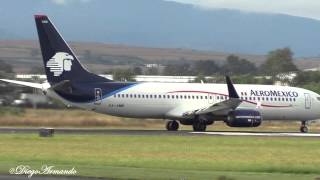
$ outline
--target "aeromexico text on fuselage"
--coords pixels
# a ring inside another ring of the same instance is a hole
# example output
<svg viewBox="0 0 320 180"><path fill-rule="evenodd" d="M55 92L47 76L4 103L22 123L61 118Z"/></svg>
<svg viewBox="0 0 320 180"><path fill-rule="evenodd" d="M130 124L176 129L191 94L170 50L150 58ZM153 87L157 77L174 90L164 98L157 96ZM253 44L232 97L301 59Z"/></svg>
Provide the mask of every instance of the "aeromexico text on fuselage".
<svg viewBox="0 0 320 180"><path fill-rule="evenodd" d="M250 92L250 96L256 96L260 97L258 96L264 97L262 96L266 97L264 96L271 97L290 97L294 98L299 96L299 94L297 92L293 91L285 91L269 90L251 90Z"/></svg>

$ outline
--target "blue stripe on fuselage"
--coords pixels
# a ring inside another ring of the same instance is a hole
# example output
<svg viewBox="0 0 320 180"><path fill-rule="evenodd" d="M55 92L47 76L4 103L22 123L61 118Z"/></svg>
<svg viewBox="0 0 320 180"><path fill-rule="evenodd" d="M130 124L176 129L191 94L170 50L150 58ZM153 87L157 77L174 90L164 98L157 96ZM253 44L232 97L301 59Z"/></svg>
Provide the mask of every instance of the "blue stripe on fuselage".
<svg viewBox="0 0 320 180"><path fill-rule="evenodd" d="M102 93L103 96L102 96L101 100L109 97L115 94L126 90L134 86L138 85L138 83L130 83L110 82L100 82L96 83L78 83L72 84L72 92L55 91L56 93L66 100L71 102L74 103L91 103L95 102L96 97L95 96L95 89L97 88L101 89Z"/></svg>
<svg viewBox="0 0 320 180"><path fill-rule="evenodd" d="M137 83L133 84L131 84L122 88L116 90L108 93L102 96L102 100L114 95L121 92L126 90L139 84ZM90 102L87 103L92 103L96 101L94 100ZM102 95L103 93L103 88L102 90Z"/></svg>

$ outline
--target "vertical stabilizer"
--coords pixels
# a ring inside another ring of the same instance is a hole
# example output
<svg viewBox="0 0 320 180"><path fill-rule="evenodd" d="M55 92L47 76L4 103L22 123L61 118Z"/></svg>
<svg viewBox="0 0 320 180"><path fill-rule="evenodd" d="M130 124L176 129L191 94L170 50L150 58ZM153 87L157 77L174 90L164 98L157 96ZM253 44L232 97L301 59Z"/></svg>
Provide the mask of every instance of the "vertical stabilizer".
<svg viewBox="0 0 320 180"><path fill-rule="evenodd" d="M49 84L56 84L62 81L68 80L72 82L87 82L108 81L112 81L89 72L83 67L71 49L59 33L53 24L47 16L43 15L35 15L35 20L37 28L39 39L41 49L46 73Z"/></svg>

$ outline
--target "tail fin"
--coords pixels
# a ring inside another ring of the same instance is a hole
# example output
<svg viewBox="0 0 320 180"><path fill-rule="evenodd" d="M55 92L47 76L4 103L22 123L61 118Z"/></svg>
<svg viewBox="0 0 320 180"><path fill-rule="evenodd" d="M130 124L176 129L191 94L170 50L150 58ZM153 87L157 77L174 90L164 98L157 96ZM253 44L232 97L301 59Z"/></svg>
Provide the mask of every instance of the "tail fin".
<svg viewBox="0 0 320 180"><path fill-rule="evenodd" d="M102 81L112 81L89 72L83 67L71 49L61 36L53 24L47 16L43 15L35 15L35 20L37 28L43 59L48 82L53 85L58 83L62 81L68 80L72 82L88 82L95 81L93 82Z"/></svg>

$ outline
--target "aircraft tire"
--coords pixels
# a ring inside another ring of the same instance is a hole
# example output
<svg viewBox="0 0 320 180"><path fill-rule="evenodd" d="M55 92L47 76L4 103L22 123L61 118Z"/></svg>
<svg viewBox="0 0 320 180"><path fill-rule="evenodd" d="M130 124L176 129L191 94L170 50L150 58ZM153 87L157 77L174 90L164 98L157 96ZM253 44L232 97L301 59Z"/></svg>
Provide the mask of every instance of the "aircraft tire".
<svg viewBox="0 0 320 180"><path fill-rule="evenodd" d="M169 121L168 121L166 125L166 129L169 131L177 131L179 128L179 123L177 121L171 120Z"/></svg>
<svg viewBox="0 0 320 180"><path fill-rule="evenodd" d="M300 128L300 132L303 133L308 133L308 127L306 126L301 126Z"/></svg>
<svg viewBox="0 0 320 180"><path fill-rule="evenodd" d="M201 121L195 121L193 124L193 130L197 132L202 132L206 131L206 126L207 126L205 122Z"/></svg>

